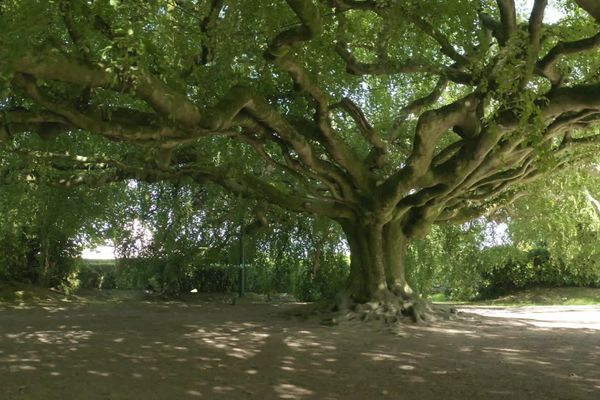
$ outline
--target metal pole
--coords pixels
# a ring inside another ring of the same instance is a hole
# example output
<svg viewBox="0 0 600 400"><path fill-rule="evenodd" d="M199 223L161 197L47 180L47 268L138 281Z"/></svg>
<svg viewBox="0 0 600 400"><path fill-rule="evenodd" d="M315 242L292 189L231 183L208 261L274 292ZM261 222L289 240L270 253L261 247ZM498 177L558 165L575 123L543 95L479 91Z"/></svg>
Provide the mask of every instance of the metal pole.
<svg viewBox="0 0 600 400"><path fill-rule="evenodd" d="M239 239L240 249L240 253L239 268L240 268L239 275L239 282L238 287L239 293L239 297L243 297L245 290L245 262L244 235L245 231L244 222L244 215L242 206L241 201L242 198L240 194L239 199L239 206L241 207L240 218L240 235Z"/></svg>

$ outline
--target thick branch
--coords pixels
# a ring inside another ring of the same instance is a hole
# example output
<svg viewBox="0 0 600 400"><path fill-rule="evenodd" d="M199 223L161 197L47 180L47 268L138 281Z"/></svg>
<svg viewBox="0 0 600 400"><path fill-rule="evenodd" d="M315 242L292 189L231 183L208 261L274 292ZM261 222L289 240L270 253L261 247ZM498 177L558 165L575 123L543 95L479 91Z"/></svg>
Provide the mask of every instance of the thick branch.
<svg viewBox="0 0 600 400"><path fill-rule="evenodd" d="M529 74L532 72L538 57L540 49L541 36L541 32L543 24L544 13L548 0L535 0L533 8L530 16L528 28L529 35L528 64L530 69Z"/></svg>
<svg viewBox="0 0 600 400"><path fill-rule="evenodd" d="M574 0L581 8L588 12L591 16L595 18L598 23L600 23L600 3L596 0Z"/></svg>
<svg viewBox="0 0 600 400"><path fill-rule="evenodd" d="M515 4L514 0L497 0L498 5L500 13L501 21L502 28L504 32L503 36L506 38L510 37L517 29L516 10Z"/></svg>
<svg viewBox="0 0 600 400"><path fill-rule="evenodd" d="M311 80L307 71L289 55L291 48L295 45L310 40L320 34L323 28L323 22L318 9L311 0L287 0L288 4L295 13L301 22L301 26L291 28L280 33L270 44L267 56L273 63L289 73L298 87L310 95L316 104L316 113L315 118L324 140L319 140L334 161L344 168L352 178L353 184L364 191L369 190L370 182L368 172L363 166L360 160L346 144L337 135L331 126L329 118L329 106L326 94Z"/></svg>
<svg viewBox="0 0 600 400"><path fill-rule="evenodd" d="M436 85L432 92L425 96L414 100L401 109L398 115L395 119L387 134L388 140L391 142L395 141L401 133L401 128L408 117L412 114L417 115L425 108L435 103L441 96L447 87L448 80L444 78L441 78Z"/></svg>
<svg viewBox="0 0 600 400"><path fill-rule="evenodd" d="M567 42L560 42L551 49L541 60L537 62L537 69L554 84L557 85L562 81L562 76L554 70L553 65L561 56L583 52L592 50L600 46L600 33L599 33L591 37L575 41Z"/></svg>
<svg viewBox="0 0 600 400"><path fill-rule="evenodd" d="M36 56L30 55L21 59L13 65L15 72L31 75L39 79L55 80L78 85L82 87L100 87L108 89L132 91L145 101L157 111L175 121L191 127L200 121L200 110L184 95L171 89L159 79L147 72L139 72L132 81L125 83L116 75L99 68L90 66L56 51L50 51Z"/></svg>
<svg viewBox="0 0 600 400"><path fill-rule="evenodd" d="M229 128L241 111L247 112L258 122L268 127L284 140L291 145L302 161L306 165L314 171L333 180L341 186L347 188L347 192L350 193L350 183L344 173L332 164L318 158L309 142L284 118L274 109L250 89L238 86L231 89L227 95L222 98L212 112L207 112L201 122L202 126L211 131L216 131Z"/></svg>

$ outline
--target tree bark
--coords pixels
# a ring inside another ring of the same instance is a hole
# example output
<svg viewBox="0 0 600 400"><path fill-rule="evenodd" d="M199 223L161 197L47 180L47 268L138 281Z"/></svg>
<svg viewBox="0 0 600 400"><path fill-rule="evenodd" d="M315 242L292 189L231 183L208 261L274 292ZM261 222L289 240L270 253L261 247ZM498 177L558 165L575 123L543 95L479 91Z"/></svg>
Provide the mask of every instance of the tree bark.
<svg viewBox="0 0 600 400"><path fill-rule="evenodd" d="M400 314L408 315L417 320L423 319L422 310L417 311L417 304L422 302L417 294L412 289L407 282L405 274L405 257L409 242L409 238L403 233L401 222L392 222L381 225L375 225L353 221L341 223L347 238L351 254L351 267L350 274L346 288L338 297L336 304L337 310L356 310L363 311L367 309L385 318L396 316Z"/></svg>

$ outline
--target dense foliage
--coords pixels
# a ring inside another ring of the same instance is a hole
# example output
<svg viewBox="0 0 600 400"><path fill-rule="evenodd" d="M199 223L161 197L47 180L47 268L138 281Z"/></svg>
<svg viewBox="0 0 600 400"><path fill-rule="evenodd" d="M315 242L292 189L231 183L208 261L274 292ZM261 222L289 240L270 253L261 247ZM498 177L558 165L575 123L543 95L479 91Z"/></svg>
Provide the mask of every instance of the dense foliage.
<svg viewBox="0 0 600 400"><path fill-rule="evenodd" d="M70 285L69 281L77 266L77 259L84 245L92 245L102 234L102 221L114 192L109 188L103 188L90 191L82 188L64 188L35 183L35 177L44 174L47 166L42 163L32 163L27 159L3 152L0 164L0 174L3 178L0 188L0 273L0 279L27 282L47 286Z"/></svg>

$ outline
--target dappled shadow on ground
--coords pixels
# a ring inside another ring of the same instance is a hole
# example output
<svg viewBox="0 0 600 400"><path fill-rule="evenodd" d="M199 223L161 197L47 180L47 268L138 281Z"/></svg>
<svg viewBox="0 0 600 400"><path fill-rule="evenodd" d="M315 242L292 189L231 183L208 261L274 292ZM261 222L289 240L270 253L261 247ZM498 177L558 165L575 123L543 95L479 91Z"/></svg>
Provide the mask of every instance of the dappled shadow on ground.
<svg viewBox="0 0 600 400"><path fill-rule="evenodd" d="M245 399L598 399L600 392L600 334L598 330L540 327L525 318L497 318L466 314L458 320L418 325L400 325L393 327L355 323L332 327L321 326L318 320L303 321L282 316L280 312L298 306L255 304L230 305L169 303L132 303L118 304L88 304L35 307L24 309L0 308L0 380L4 399Z"/></svg>

